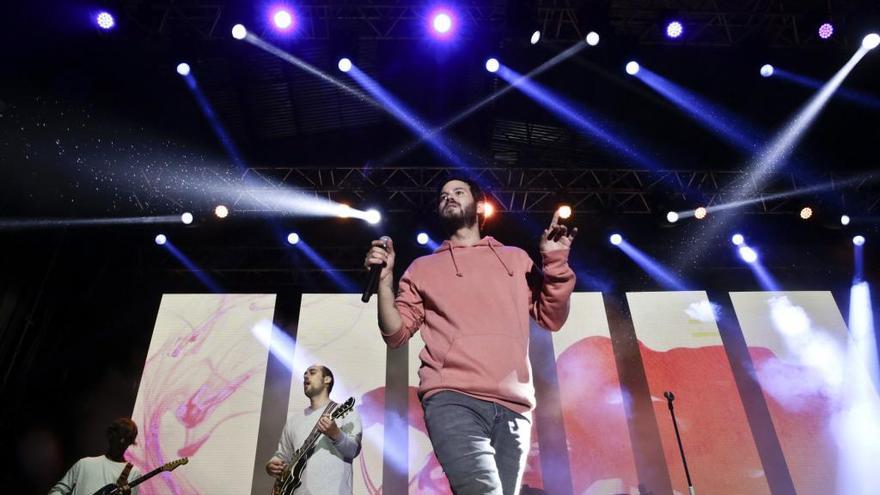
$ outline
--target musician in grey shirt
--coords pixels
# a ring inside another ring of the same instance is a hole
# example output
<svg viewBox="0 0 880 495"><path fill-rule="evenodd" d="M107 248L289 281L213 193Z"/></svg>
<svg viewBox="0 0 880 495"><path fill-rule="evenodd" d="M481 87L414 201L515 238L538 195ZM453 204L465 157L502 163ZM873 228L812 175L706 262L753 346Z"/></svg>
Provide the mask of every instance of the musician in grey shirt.
<svg viewBox="0 0 880 495"><path fill-rule="evenodd" d="M316 364L309 367L303 375L303 387L305 395L310 399L310 406L301 411L294 412L289 415L280 439L277 450L266 466L267 474L278 477L286 465L293 461L294 454L303 444L315 428L323 434L315 444L314 451L307 459L305 469L302 475L302 485L295 491L295 495L348 495L352 494L353 478L352 462L361 449L362 425L356 409L334 422L327 408L334 382L333 374L326 366Z"/></svg>

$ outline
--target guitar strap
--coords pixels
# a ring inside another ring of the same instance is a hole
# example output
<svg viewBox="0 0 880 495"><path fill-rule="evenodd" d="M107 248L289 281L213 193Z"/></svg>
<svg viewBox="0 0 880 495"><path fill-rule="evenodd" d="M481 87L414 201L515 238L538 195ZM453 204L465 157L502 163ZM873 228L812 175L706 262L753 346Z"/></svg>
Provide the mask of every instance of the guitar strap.
<svg viewBox="0 0 880 495"><path fill-rule="evenodd" d="M116 482L117 486L122 486L128 483L128 478L130 473L133 466L131 463L127 462L125 466L119 476Z"/></svg>

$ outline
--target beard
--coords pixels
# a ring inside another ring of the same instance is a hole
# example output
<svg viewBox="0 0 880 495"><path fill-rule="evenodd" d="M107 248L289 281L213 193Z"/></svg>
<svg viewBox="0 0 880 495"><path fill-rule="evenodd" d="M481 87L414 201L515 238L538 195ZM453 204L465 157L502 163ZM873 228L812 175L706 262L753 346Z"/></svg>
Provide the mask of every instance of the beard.
<svg viewBox="0 0 880 495"><path fill-rule="evenodd" d="M475 226L477 222L476 202L472 202L469 206L461 206L460 203L458 208L448 209L441 210L439 216L441 224L447 234L451 234L462 228L471 228Z"/></svg>

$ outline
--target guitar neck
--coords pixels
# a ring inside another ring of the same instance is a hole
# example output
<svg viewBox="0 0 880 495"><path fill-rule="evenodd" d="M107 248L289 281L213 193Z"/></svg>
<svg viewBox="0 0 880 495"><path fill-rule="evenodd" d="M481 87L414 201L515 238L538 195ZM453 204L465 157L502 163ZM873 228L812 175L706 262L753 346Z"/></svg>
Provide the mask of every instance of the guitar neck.
<svg viewBox="0 0 880 495"><path fill-rule="evenodd" d="M303 443L300 448L295 451L291 465L294 465L302 456L306 454L311 447L316 443L322 434L317 428L317 423L313 428L309 435ZM337 404L331 401L325 409L323 414L326 414L337 406Z"/></svg>
<svg viewBox="0 0 880 495"><path fill-rule="evenodd" d="M148 480L156 475L160 473L164 470L164 466L157 468L129 483L128 486L132 488Z"/></svg>

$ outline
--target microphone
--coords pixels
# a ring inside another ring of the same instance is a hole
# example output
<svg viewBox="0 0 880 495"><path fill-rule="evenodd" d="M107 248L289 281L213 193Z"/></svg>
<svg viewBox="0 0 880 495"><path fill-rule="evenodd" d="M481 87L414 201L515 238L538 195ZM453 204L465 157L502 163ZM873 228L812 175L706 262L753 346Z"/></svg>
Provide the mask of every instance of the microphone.
<svg viewBox="0 0 880 495"><path fill-rule="evenodd" d="M664 397L670 402L674 400L675 398L674 394L670 391L665 391L664 393Z"/></svg>
<svg viewBox="0 0 880 495"><path fill-rule="evenodd" d="M364 286L361 301L365 303L369 302L372 295L377 290L379 278L381 271L384 266L384 262L383 264L375 264L371 265L367 281ZM386 250L387 242L391 240L389 236L383 236L378 240L382 241L382 248Z"/></svg>

